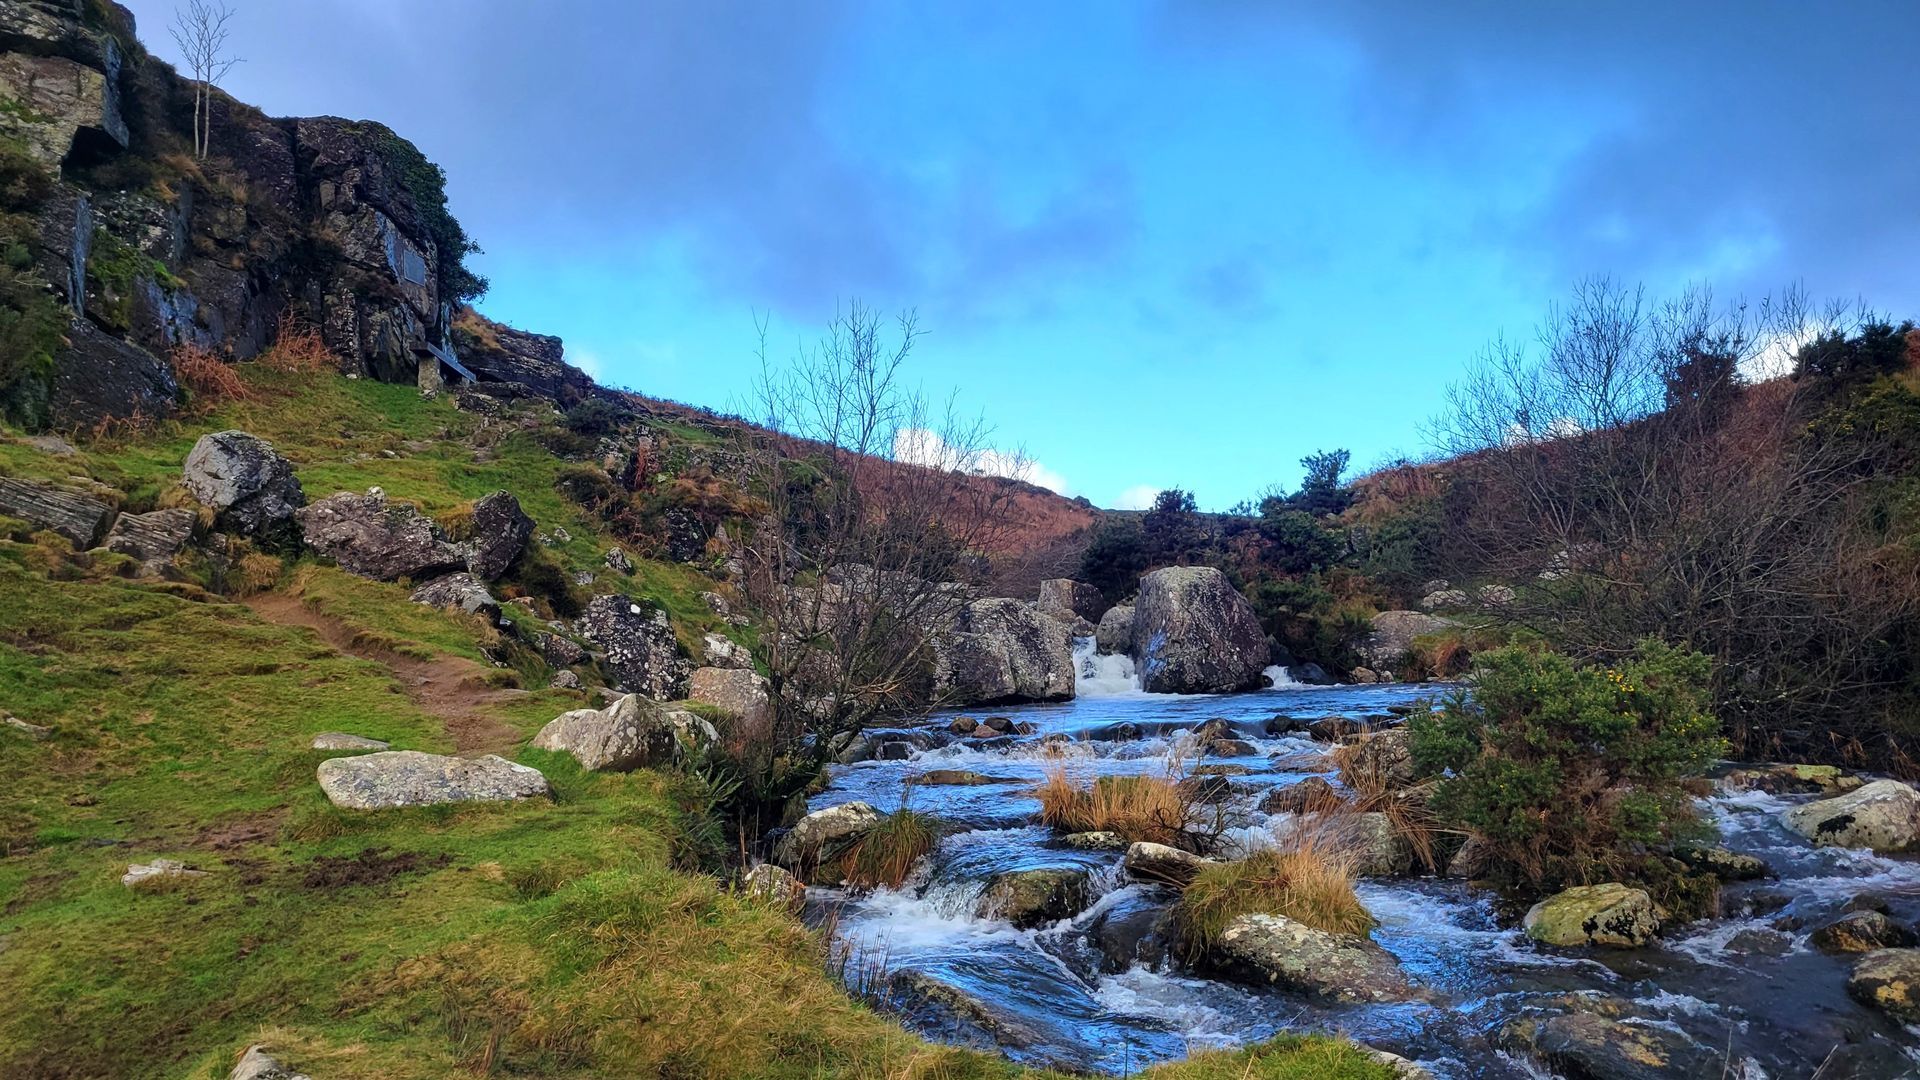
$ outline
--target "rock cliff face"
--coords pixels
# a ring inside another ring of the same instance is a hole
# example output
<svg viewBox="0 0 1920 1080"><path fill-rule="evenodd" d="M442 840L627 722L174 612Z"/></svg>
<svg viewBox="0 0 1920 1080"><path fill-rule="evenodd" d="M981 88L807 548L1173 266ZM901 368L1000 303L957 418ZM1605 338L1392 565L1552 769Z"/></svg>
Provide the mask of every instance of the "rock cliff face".
<svg viewBox="0 0 1920 1080"><path fill-rule="evenodd" d="M563 361L560 341L496 326L461 308L483 285L462 263L472 246L446 209L440 170L408 142L380 124L332 117L275 119L216 93L208 158L195 163L189 151L190 84L141 48L130 12L102 0L0 0L0 210L31 243L33 263L19 289L0 289L0 303L44 330L37 350L0 358L0 411L28 428L89 428L117 420L166 416L182 395L169 357L186 344L241 361L264 351L287 318L317 329L346 373L432 388L474 380L512 386L568 404L593 390L590 379Z"/></svg>

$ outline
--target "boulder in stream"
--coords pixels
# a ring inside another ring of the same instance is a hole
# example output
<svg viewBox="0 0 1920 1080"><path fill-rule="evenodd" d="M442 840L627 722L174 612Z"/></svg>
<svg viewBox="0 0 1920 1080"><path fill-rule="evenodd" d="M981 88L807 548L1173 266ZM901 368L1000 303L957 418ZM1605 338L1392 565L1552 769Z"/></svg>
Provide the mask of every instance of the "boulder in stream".
<svg viewBox="0 0 1920 1080"><path fill-rule="evenodd" d="M1522 924L1529 937L1545 944L1562 947L1599 946L1630 949L1646 944L1659 929L1660 922L1651 899L1645 891L1617 883L1573 887L1536 903L1527 913Z"/></svg>
<svg viewBox="0 0 1920 1080"><path fill-rule="evenodd" d="M1896 780L1879 780L1847 793L1798 806L1781 814L1785 826L1819 846L1866 848L1883 853L1905 852L1920 847L1920 791Z"/></svg>
<svg viewBox="0 0 1920 1080"><path fill-rule="evenodd" d="M1920 1023L1920 948L1896 948L1870 952L1854 965L1847 982L1847 992L1856 1000L1867 1006L1881 1010L1903 1024Z"/></svg>
<svg viewBox="0 0 1920 1080"><path fill-rule="evenodd" d="M1259 805L1260 811L1267 814L1290 813L1296 814L1309 810L1334 808L1345 801L1331 783L1319 776L1311 776L1291 785L1269 791Z"/></svg>
<svg viewBox="0 0 1920 1080"><path fill-rule="evenodd" d="M1153 842L1139 841L1129 845L1123 861L1124 870L1136 879L1182 886L1203 866L1211 861L1193 853Z"/></svg>
<svg viewBox="0 0 1920 1080"><path fill-rule="evenodd" d="M1108 609L1100 618L1094 635L1098 652L1112 654L1127 654L1132 651L1135 610L1132 604L1122 604Z"/></svg>
<svg viewBox="0 0 1920 1080"><path fill-rule="evenodd" d="M1809 943L1819 951L1831 954L1865 953L1883 949L1909 948L1920 944L1912 930L1878 911L1865 910L1851 912L1816 930L1809 937Z"/></svg>
<svg viewBox="0 0 1920 1080"><path fill-rule="evenodd" d="M976 600L962 608L952 630L936 638L934 652L934 678L936 687L950 703L965 704L1065 700L1074 697L1076 672L1072 654L1072 637L1067 626L1018 600L1000 597Z"/></svg>
<svg viewBox="0 0 1920 1080"><path fill-rule="evenodd" d="M832 884L831 880L819 880L821 863L863 836L881 823L883 815L867 802L854 801L808 813L775 843L773 860L813 884Z"/></svg>
<svg viewBox="0 0 1920 1080"><path fill-rule="evenodd" d="M1674 848L1673 855L1690 868L1710 873L1724 881L1743 881L1764 878L1771 873L1768 865L1756 856L1736 852L1720 847L1690 844L1684 844Z"/></svg>
<svg viewBox="0 0 1920 1080"><path fill-rule="evenodd" d="M1252 607L1219 570L1209 567L1168 567L1143 576L1135 605L1131 653L1140 674L1142 689L1152 693L1220 693L1261 688L1271 649Z"/></svg>
<svg viewBox="0 0 1920 1080"><path fill-rule="evenodd" d="M1416 996L1394 956L1367 938L1321 931L1279 914L1248 914L1232 920L1204 956L1205 965L1241 982L1272 985L1320 1000L1341 1003L1373 1003L1403 1001Z"/></svg>
<svg viewBox="0 0 1920 1080"><path fill-rule="evenodd" d="M1647 1023L1630 1023L1603 1013L1624 1011L1624 1004L1601 999L1571 1011L1543 1018L1527 1017L1510 1022L1501 1032L1501 1040L1510 1049L1540 1057L1557 1073L1579 1080L1670 1080L1681 1077L1721 1076L1724 1064L1721 1054L1696 1042L1670 1026Z"/></svg>
<svg viewBox="0 0 1920 1080"><path fill-rule="evenodd" d="M994 878L980 901L978 913L982 918L999 917L1022 929L1039 927L1073 917L1085 909L1092 897L1089 879L1086 870L1069 868L1011 871L1000 874Z"/></svg>

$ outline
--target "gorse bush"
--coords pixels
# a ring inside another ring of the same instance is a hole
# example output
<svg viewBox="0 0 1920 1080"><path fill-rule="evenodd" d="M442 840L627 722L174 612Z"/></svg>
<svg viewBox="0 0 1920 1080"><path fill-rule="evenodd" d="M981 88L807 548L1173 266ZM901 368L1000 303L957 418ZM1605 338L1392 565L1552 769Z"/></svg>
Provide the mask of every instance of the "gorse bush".
<svg viewBox="0 0 1920 1080"><path fill-rule="evenodd" d="M1435 714L1409 722L1415 765L1427 774L1442 774L1432 805L1443 820L1464 828L1491 845L1492 863L1521 883L1540 886L1589 881L1630 870L1644 846L1672 839L1698 824L1681 782L1702 772L1727 749L1708 705L1711 663L1697 652L1646 639L1630 658L1613 667L1586 665L1540 647L1518 646L1489 651L1476 658L1472 693L1457 693Z"/></svg>

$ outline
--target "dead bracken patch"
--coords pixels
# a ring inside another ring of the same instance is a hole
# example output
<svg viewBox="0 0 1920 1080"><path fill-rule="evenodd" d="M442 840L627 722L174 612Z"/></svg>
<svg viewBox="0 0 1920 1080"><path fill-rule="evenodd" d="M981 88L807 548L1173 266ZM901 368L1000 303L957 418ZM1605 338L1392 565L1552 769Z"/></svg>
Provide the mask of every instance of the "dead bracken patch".
<svg viewBox="0 0 1920 1080"><path fill-rule="evenodd" d="M304 888L311 890L327 890L358 886L381 885L403 875L442 868L451 861L447 854L425 855L418 852L391 853L389 848L367 848L352 856L318 856L311 862L302 882Z"/></svg>

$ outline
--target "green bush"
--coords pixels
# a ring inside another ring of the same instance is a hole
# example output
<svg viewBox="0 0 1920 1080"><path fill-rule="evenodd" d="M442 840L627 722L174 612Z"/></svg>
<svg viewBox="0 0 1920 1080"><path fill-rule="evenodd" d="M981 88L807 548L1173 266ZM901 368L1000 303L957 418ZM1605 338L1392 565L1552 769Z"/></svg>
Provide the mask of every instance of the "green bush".
<svg viewBox="0 0 1920 1080"><path fill-rule="evenodd" d="M1491 846L1491 864L1521 884L1555 886L1629 874L1648 845L1668 841L1698 826L1682 781L1700 774L1726 751L1717 720L1708 709L1711 662L1699 653L1648 639L1616 667L1586 665L1532 645L1492 650L1477 657L1471 692L1456 693L1433 715L1414 718L1410 725L1414 763L1426 774L1443 774L1432 803L1442 819L1462 827Z"/></svg>

